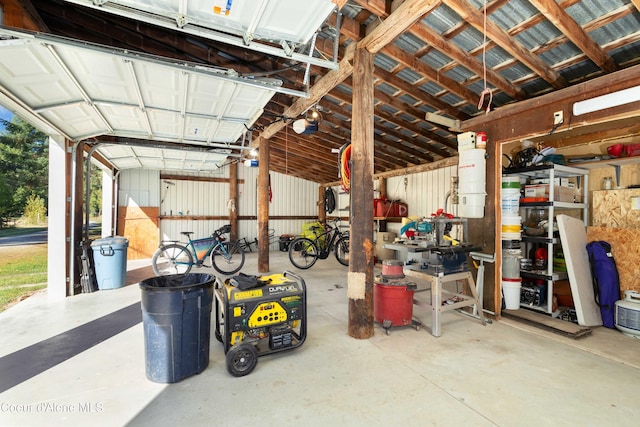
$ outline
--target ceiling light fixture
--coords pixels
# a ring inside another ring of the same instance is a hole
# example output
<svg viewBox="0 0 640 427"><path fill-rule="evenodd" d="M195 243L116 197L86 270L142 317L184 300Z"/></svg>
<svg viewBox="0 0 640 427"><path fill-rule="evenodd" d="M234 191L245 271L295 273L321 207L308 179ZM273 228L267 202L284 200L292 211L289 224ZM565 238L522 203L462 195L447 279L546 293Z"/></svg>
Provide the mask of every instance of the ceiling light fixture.
<svg viewBox="0 0 640 427"><path fill-rule="evenodd" d="M308 110L305 116L305 119L310 122L318 122L322 120L322 116L318 109L316 107L312 107L312 108Z"/></svg>
<svg viewBox="0 0 640 427"><path fill-rule="evenodd" d="M576 116L598 111L623 105L634 102L640 101L640 86L637 86L604 95L592 98L584 101L580 101L573 104L573 115Z"/></svg>
<svg viewBox="0 0 640 427"><path fill-rule="evenodd" d="M322 114L321 114L317 104L308 109L304 114L304 118L302 119L295 120L292 127L294 131L298 134L310 134L317 131L319 123L322 119Z"/></svg>

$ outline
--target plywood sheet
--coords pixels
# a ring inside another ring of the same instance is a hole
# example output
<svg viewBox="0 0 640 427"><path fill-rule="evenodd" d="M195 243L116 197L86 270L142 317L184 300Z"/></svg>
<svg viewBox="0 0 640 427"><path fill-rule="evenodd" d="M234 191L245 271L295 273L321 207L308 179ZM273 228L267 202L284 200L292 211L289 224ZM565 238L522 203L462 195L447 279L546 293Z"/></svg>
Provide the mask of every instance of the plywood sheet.
<svg viewBox="0 0 640 427"><path fill-rule="evenodd" d="M632 197L640 197L640 189L625 189L623 190L607 190L593 191L592 198L592 214L593 216L592 225L598 227L608 227L632 229L640 230L640 210L632 209Z"/></svg>
<svg viewBox="0 0 640 427"><path fill-rule="evenodd" d="M558 224L563 251L567 267L571 289L575 305L576 313L579 324L585 326L595 326L602 325L600 310L594 299L592 280L586 248L587 240L585 225L581 220L565 215L557 215L556 219Z"/></svg>
<svg viewBox="0 0 640 427"><path fill-rule="evenodd" d="M119 207L118 212L118 221L117 234L126 237L129 242L127 254L127 259L131 260L151 258L158 246L159 208L155 207L144 207L130 206L128 207Z"/></svg>
<svg viewBox="0 0 640 427"><path fill-rule="evenodd" d="M613 254L617 267L620 278L620 286L622 293L625 290L635 290L640 292L640 244L640 230L636 229L630 229L606 227L588 227L587 232L588 241L593 241L604 240L611 244Z"/></svg>

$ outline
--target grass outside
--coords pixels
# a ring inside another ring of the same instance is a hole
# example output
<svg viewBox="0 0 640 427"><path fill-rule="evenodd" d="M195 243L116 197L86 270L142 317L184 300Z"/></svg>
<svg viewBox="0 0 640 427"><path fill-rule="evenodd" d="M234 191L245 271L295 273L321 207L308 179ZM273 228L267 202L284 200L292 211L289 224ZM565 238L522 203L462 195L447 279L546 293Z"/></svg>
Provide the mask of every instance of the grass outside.
<svg viewBox="0 0 640 427"><path fill-rule="evenodd" d="M4 311L10 306L20 301L47 286L47 244L36 244L38 245L18 246L12 246L0 248L0 311Z"/></svg>

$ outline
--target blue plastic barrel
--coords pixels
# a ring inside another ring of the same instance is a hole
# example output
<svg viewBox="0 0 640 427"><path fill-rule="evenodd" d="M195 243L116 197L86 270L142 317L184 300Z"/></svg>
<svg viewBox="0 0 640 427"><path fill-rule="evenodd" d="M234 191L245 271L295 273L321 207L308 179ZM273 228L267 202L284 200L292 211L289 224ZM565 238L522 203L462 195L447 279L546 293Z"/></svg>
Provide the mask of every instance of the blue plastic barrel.
<svg viewBox="0 0 640 427"><path fill-rule="evenodd" d="M115 236L94 240L91 244L93 255L95 274L99 290L120 288L126 284L126 268L128 240L120 236Z"/></svg>
<svg viewBox="0 0 640 427"><path fill-rule="evenodd" d="M159 383L174 383L193 375L201 373L209 364L210 334L214 276L206 274L177 274L144 279L139 285L142 291L141 301L145 346L145 355L146 375L149 380Z"/></svg>

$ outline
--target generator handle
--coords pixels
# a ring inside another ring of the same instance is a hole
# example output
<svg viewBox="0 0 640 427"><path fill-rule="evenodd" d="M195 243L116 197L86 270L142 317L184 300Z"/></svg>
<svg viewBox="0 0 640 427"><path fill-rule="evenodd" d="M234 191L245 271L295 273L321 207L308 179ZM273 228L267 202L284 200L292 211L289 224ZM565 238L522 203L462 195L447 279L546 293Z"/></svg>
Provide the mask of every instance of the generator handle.
<svg viewBox="0 0 640 427"><path fill-rule="evenodd" d="M306 293L306 284L303 278L297 274L293 272L286 270L282 273L285 277L290 276L300 281L302 287L304 292Z"/></svg>
<svg viewBox="0 0 640 427"><path fill-rule="evenodd" d="M306 284L303 278L297 274L290 271L286 270L282 273L285 277L290 276L299 281L302 288L303 313L302 317L302 321L300 327L300 332L299 341L296 347L298 347L302 345L306 339L307 331L307 302L306 297L307 293L306 288Z"/></svg>

